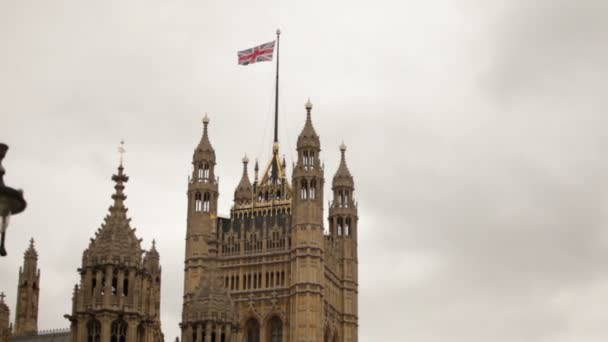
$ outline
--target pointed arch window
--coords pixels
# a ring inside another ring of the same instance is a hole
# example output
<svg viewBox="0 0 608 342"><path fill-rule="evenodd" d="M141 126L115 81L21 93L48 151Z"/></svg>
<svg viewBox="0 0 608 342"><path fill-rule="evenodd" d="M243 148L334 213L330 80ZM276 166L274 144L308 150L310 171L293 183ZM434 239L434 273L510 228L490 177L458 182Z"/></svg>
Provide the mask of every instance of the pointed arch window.
<svg viewBox="0 0 608 342"><path fill-rule="evenodd" d="M209 212L210 210L210 194L207 192L206 192L203 197L203 212Z"/></svg>
<svg viewBox="0 0 608 342"><path fill-rule="evenodd" d="M137 333L137 342L144 342L145 340L145 329L142 323L138 326Z"/></svg>
<svg viewBox="0 0 608 342"><path fill-rule="evenodd" d="M196 192L195 197L195 211L198 212L202 211L202 197L200 192Z"/></svg>
<svg viewBox="0 0 608 342"><path fill-rule="evenodd" d="M344 235L348 236L351 235L351 220L350 218L346 218L344 228Z"/></svg>
<svg viewBox="0 0 608 342"><path fill-rule="evenodd" d="M316 197L316 180L313 179L310 184L309 197L311 199L315 199Z"/></svg>
<svg viewBox="0 0 608 342"><path fill-rule="evenodd" d="M197 167L197 176L198 180L204 179L203 178L203 163L199 163Z"/></svg>
<svg viewBox="0 0 608 342"><path fill-rule="evenodd" d="M101 326L100 322L94 319L92 319L88 322L87 327L87 342L100 342L100 336Z"/></svg>
<svg viewBox="0 0 608 342"><path fill-rule="evenodd" d="M275 316L269 321L268 326L269 331L268 329L269 342L282 342L283 332L283 325L281 319L276 316Z"/></svg>
<svg viewBox="0 0 608 342"><path fill-rule="evenodd" d="M129 279L128 281L129 274L127 271L124 276L123 283L122 291L123 291L122 295L124 296L128 296L129 292Z"/></svg>
<svg viewBox="0 0 608 342"><path fill-rule="evenodd" d="M343 194L342 190L339 190L337 196L338 203L338 207L342 207L344 198L343 195Z"/></svg>
<svg viewBox="0 0 608 342"><path fill-rule="evenodd" d="M127 323L120 319L112 322L111 329L111 342L125 342L126 340L127 328Z"/></svg>
<svg viewBox="0 0 608 342"><path fill-rule="evenodd" d="M246 332L246 337L245 341L248 342L260 342L260 326L257 320L256 320L252 318L251 319L247 321L246 325L245 334Z"/></svg>
<svg viewBox="0 0 608 342"><path fill-rule="evenodd" d="M203 173L202 177L205 182L208 182L210 175L210 167L208 163L204 163L203 166Z"/></svg>
<svg viewBox="0 0 608 342"><path fill-rule="evenodd" d="M308 195L308 186L306 180L302 180L301 185L301 199L307 199Z"/></svg>

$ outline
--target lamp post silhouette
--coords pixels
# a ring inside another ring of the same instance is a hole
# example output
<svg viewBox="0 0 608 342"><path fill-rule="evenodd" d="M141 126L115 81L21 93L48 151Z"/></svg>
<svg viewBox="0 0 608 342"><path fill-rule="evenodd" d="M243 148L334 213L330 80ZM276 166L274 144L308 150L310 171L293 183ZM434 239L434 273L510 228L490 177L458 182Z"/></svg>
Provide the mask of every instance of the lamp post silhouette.
<svg viewBox="0 0 608 342"><path fill-rule="evenodd" d="M0 220L0 256L6 256L7 254L5 247L5 238L7 229L9 224L10 216L20 213L26 209L26 202L23 197L23 192L12 188L5 185L3 178L5 171L2 165L2 161L4 158L8 149L8 145L0 143Z"/></svg>

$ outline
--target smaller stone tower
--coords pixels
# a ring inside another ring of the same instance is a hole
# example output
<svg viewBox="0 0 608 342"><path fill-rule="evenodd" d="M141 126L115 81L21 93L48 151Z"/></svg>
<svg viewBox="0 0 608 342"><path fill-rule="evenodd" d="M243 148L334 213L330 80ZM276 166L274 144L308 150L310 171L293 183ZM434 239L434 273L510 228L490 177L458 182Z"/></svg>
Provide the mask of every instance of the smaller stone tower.
<svg viewBox="0 0 608 342"><path fill-rule="evenodd" d="M341 159L339 167L332 181L333 200L330 204L328 217L330 239L334 244L333 251L338 255L333 255L335 264L333 266L341 273L342 284L337 289L339 293L337 303L343 309L342 317L335 317L331 311L327 322L338 322L335 333L346 341L358 341L358 270L357 239L358 233L357 229L358 215L357 204L354 199L354 180L347 166L345 154L346 147L343 142L340 147Z"/></svg>
<svg viewBox="0 0 608 342"><path fill-rule="evenodd" d="M293 337L293 341L321 341L324 321L323 293L324 273L323 198L324 172L319 156L321 149L320 140L312 124L311 115L312 105L309 100L305 106L307 114L305 125L298 138L297 145L298 158L292 174L292 188L294 192L292 199L292 207L293 213L292 224L291 270L292 278L290 284L292 294L290 305L290 331Z"/></svg>
<svg viewBox="0 0 608 342"><path fill-rule="evenodd" d="M24 254L24 263L19 272L19 276L17 296L17 300L15 318L15 331L15 336L37 334L37 326L40 278L40 271L37 267L38 254L34 246L34 241L32 237L29 247Z"/></svg>
<svg viewBox="0 0 608 342"><path fill-rule="evenodd" d="M10 332L11 328L10 329L9 321L10 311L4 300L5 296L3 292L0 295L0 342L7 342L10 336Z"/></svg>
<svg viewBox="0 0 608 342"><path fill-rule="evenodd" d="M80 274L80 284L74 287L72 313L66 316L71 322L72 342L111 342L138 341L145 342L162 342L164 338L161 330L160 317L160 301L161 269L159 263L159 256L154 243L148 252L141 248L141 240L135 234L135 228L131 227L125 204L126 196L124 192L125 184L129 178L125 173L121 162L117 173L111 177L115 184L115 192L112 196L114 201L100 228L96 232L82 258L82 267L78 270Z"/></svg>
<svg viewBox="0 0 608 342"><path fill-rule="evenodd" d="M216 156L209 139L208 131L209 117L205 114L203 121L203 133L200 141L193 154L192 164L193 168L192 175L189 180L187 195L188 199L185 262L184 297L190 296L196 293L199 282L205 271L207 263L215 257L214 251L210 250L211 246L208 242L216 236L216 229L218 190L218 184L215 174ZM185 302L192 298L184 298Z"/></svg>

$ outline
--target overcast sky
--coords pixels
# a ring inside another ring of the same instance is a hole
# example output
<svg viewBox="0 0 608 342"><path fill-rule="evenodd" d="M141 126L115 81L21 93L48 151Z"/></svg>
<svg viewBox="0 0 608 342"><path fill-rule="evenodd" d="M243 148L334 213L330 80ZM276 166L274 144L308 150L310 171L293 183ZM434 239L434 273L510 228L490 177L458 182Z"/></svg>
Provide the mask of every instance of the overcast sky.
<svg viewBox="0 0 608 342"><path fill-rule="evenodd" d="M166 1L0 0L0 140L11 145L5 162L7 184L24 189L29 208L12 219L7 238L9 256L0 260L0 284L14 315L18 268L30 237L35 237L42 272L39 329L69 327L63 315L71 311L70 300L82 254L111 204L112 181L118 159L116 148L121 138L126 140L125 168L131 179L126 188L129 213L146 249L155 237L163 266L162 323L167 342L176 338L181 313L187 181L192 153L201 136L203 113L210 113L210 138L216 150L220 185L220 212L227 214L242 170L240 161L244 153L265 163L271 151L274 63L262 63L245 67L236 65L236 51L272 40L276 28L281 27L280 147L291 165L296 139L305 119L304 102L311 97L315 127L321 138L327 190L339 159L338 145L344 140L359 203L359 328L360 341L571 342L604 341L608 340L608 122L607 111L608 46L608 3L604 1L535 0L301 1Z"/></svg>

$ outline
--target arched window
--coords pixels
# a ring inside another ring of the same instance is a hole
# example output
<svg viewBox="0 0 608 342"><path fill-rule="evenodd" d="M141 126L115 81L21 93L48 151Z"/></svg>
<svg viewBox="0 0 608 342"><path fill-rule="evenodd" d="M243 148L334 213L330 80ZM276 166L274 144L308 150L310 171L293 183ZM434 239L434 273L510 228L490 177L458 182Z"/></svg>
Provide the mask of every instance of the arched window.
<svg viewBox="0 0 608 342"><path fill-rule="evenodd" d="M209 164L205 163L203 166L203 178L205 181L209 180L210 174L210 169Z"/></svg>
<svg viewBox="0 0 608 342"><path fill-rule="evenodd" d="M340 216L337 220L338 232L337 236L341 236L343 232L343 220Z"/></svg>
<svg viewBox="0 0 608 342"><path fill-rule="evenodd" d="M199 163L198 166L197 172L197 176L199 180L203 179L203 163Z"/></svg>
<svg viewBox="0 0 608 342"><path fill-rule="evenodd" d="M203 200L203 212L209 212L210 210L210 195L207 191L204 195Z"/></svg>
<svg viewBox="0 0 608 342"><path fill-rule="evenodd" d="M339 191L338 192L338 207L342 207L343 201L343 194L341 190Z"/></svg>
<svg viewBox="0 0 608 342"><path fill-rule="evenodd" d="M260 342L260 326L258 322L258 321L253 318L252 318L247 321L245 328L245 335L246 333L245 340L247 342Z"/></svg>
<svg viewBox="0 0 608 342"><path fill-rule="evenodd" d="M91 294L93 295L95 294L95 290L97 285L97 280L95 276L96 275L93 275L91 287Z"/></svg>
<svg viewBox="0 0 608 342"><path fill-rule="evenodd" d="M267 335L269 339L267 340L270 342L282 342L283 331L283 325L281 320L277 316L273 316L268 323L268 333Z"/></svg>
<svg viewBox="0 0 608 342"><path fill-rule="evenodd" d="M303 163L305 167L308 166L308 151L303 151Z"/></svg>
<svg viewBox="0 0 608 342"><path fill-rule="evenodd" d="M113 276L112 280L112 284L111 291L112 295L116 295L117 293L117 291L118 281L116 276Z"/></svg>
<svg viewBox="0 0 608 342"><path fill-rule="evenodd" d="M145 329L142 323L138 326L137 333L137 342L144 342L145 340ZM195 339L194 341L196 341Z"/></svg>
<svg viewBox="0 0 608 342"><path fill-rule="evenodd" d="M301 185L301 199L307 199L308 192L308 188L306 180L302 180Z"/></svg>
<svg viewBox="0 0 608 342"><path fill-rule="evenodd" d="M310 187L309 194L309 198L311 199L315 199L316 195L316 180L313 179L311 182Z"/></svg>
<svg viewBox="0 0 608 342"><path fill-rule="evenodd" d="M113 321L111 327L111 342L125 342L126 340L127 328L127 323L124 321L120 319Z"/></svg>
<svg viewBox="0 0 608 342"><path fill-rule="evenodd" d="M348 236L349 235L351 234L350 226L351 220L350 218L346 218L344 228L344 234Z"/></svg>
<svg viewBox="0 0 608 342"><path fill-rule="evenodd" d="M100 322L94 319L92 319L88 322L87 327L87 335L88 337L87 342L100 342L100 336L101 326Z"/></svg>
<svg viewBox="0 0 608 342"><path fill-rule="evenodd" d="M309 165L312 166L314 165L314 151L310 151L309 160Z"/></svg>
<svg viewBox="0 0 608 342"><path fill-rule="evenodd" d="M349 203L349 193L348 191L344 191L344 207L348 207Z"/></svg>
<svg viewBox="0 0 608 342"><path fill-rule="evenodd" d="M129 291L129 284L128 277L129 275L127 271L124 276L123 283L122 291L123 291L122 295L124 296L128 296Z"/></svg>
<svg viewBox="0 0 608 342"><path fill-rule="evenodd" d="M195 210L196 212L200 212L202 209L202 202L201 193L199 192L198 191L195 195Z"/></svg>

